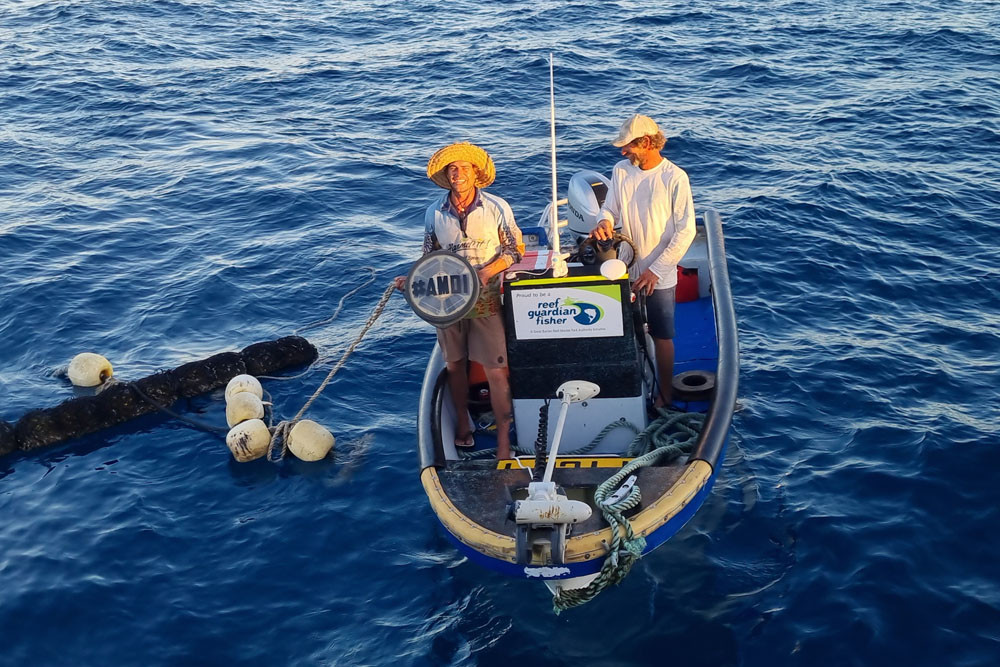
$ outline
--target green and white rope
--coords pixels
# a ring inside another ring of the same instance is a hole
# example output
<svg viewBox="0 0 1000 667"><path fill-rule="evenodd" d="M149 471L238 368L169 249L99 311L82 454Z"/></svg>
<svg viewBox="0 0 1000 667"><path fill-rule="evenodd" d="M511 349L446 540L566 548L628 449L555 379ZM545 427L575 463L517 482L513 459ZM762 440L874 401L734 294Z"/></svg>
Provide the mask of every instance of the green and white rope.
<svg viewBox="0 0 1000 667"><path fill-rule="evenodd" d="M670 411L660 408L660 417L634 439L628 449L630 454L652 448L635 458L595 490L595 502L611 528L612 537L608 554L596 579L584 588L559 591L552 599L555 613L587 603L609 586L621 583L641 556L646 546L645 538L634 534L631 524L623 514L641 504L641 494L638 484L633 485L626 497L609 502L608 497L635 471L658 462L667 463L692 452L704 418L702 414ZM671 429L681 433L670 433Z"/></svg>

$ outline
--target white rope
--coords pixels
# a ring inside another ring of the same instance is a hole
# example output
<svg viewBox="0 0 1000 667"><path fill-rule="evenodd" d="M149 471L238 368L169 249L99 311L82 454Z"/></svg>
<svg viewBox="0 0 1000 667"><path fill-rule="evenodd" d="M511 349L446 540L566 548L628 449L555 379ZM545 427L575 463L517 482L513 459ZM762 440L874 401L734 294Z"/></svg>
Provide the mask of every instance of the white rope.
<svg viewBox="0 0 1000 667"><path fill-rule="evenodd" d="M295 335L301 335L301 332L327 324L335 320L339 315L347 299L355 294L362 289L374 282L376 274L374 267L364 267L364 269L370 272L369 279L348 292L341 297L335 310L332 315L324 319L315 321L302 326L292 332ZM299 379L313 373L319 367L324 365L330 361L331 356L318 357L313 363L302 372L292 376L258 376L258 379L275 380L292 380Z"/></svg>
<svg viewBox="0 0 1000 667"><path fill-rule="evenodd" d="M383 295L362 329L357 336L309 399L292 419L279 422L274 428L268 452L268 459L273 462L277 462L284 458L287 452L287 436L293 426L297 423L343 366L346 361L381 314L395 289L394 283L390 283ZM280 453L275 459L274 450L280 443L281 449Z"/></svg>

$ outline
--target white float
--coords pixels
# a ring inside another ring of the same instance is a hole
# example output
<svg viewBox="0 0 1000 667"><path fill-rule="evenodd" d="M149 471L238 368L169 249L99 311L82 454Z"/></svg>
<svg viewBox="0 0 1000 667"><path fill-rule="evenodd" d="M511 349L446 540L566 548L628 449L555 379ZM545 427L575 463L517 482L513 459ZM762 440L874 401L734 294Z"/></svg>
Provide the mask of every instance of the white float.
<svg viewBox="0 0 1000 667"><path fill-rule="evenodd" d="M253 419L238 424L231 429L226 437L226 443L235 459L240 462L247 462L260 458L266 454L270 445L271 435L265 423L259 419Z"/></svg>
<svg viewBox="0 0 1000 667"><path fill-rule="evenodd" d="M259 381L251 375L241 374L232 378L227 385L225 392L225 398L228 403L234 395L245 392L253 394L260 400L263 396L263 390Z"/></svg>
<svg viewBox="0 0 1000 667"><path fill-rule="evenodd" d="M226 411L226 417L228 425L232 427L246 420L261 419L264 417L264 406L260 398L249 392L242 392L233 395L227 402Z"/></svg>
<svg viewBox="0 0 1000 667"><path fill-rule="evenodd" d="M80 353L72 359L67 370L67 374L73 385L81 387L93 387L101 384L113 375L113 368L109 361L101 355L92 353Z"/></svg>
<svg viewBox="0 0 1000 667"><path fill-rule="evenodd" d="M309 420L303 420L296 423L288 435L288 449L298 458L305 461L316 461L324 458L334 446L335 438L331 432L316 422Z"/></svg>

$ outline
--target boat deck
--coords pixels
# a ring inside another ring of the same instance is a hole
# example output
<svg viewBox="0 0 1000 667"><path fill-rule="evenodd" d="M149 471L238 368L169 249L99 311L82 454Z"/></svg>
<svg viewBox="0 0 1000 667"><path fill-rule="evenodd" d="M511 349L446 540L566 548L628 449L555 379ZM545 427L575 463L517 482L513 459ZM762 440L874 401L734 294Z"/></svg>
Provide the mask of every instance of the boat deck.
<svg viewBox="0 0 1000 667"><path fill-rule="evenodd" d="M495 460L454 462L438 472L439 479L448 498L464 516L497 533L513 537L515 533L515 524L509 515L509 508L514 501L526 497L531 471L521 469L497 470ZM553 480L563 488L570 499L585 501L593 507L593 494L599 485L617 472L620 468L557 468ZM651 466L639 469L636 473L643 500L637 508L625 513L629 516L639 511L669 490L684 471L685 463L679 462L666 466ZM601 530L608 527L599 510L595 510L590 519L572 526L572 534L577 535L588 532Z"/></svg>
<svg viewBox="0 0 1000 667"><path fill-rule="evenodd" d="M675 374L690 370L706 370L715 372L717 366L718 348L714 309L711 297L707 296L692 301L675 304Z"/></svg>

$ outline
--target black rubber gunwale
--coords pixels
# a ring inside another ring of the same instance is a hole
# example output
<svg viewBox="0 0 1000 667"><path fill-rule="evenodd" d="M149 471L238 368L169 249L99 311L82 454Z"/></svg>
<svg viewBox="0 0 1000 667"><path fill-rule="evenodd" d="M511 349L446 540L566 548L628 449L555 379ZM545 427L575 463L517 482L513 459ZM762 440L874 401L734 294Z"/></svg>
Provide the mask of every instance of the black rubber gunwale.
<svg viewBox="0 0 1000 667"><path fill-rule="evenodd" d="M721 219L716 211L709 209L703 215L706 235L713 302L718 343L718 361L714 397L709 407L703 427L689 461L701 460L707 462L715 470L727 439L736 402L739 370L739 355L738 334L727 265Z"/></svg>

